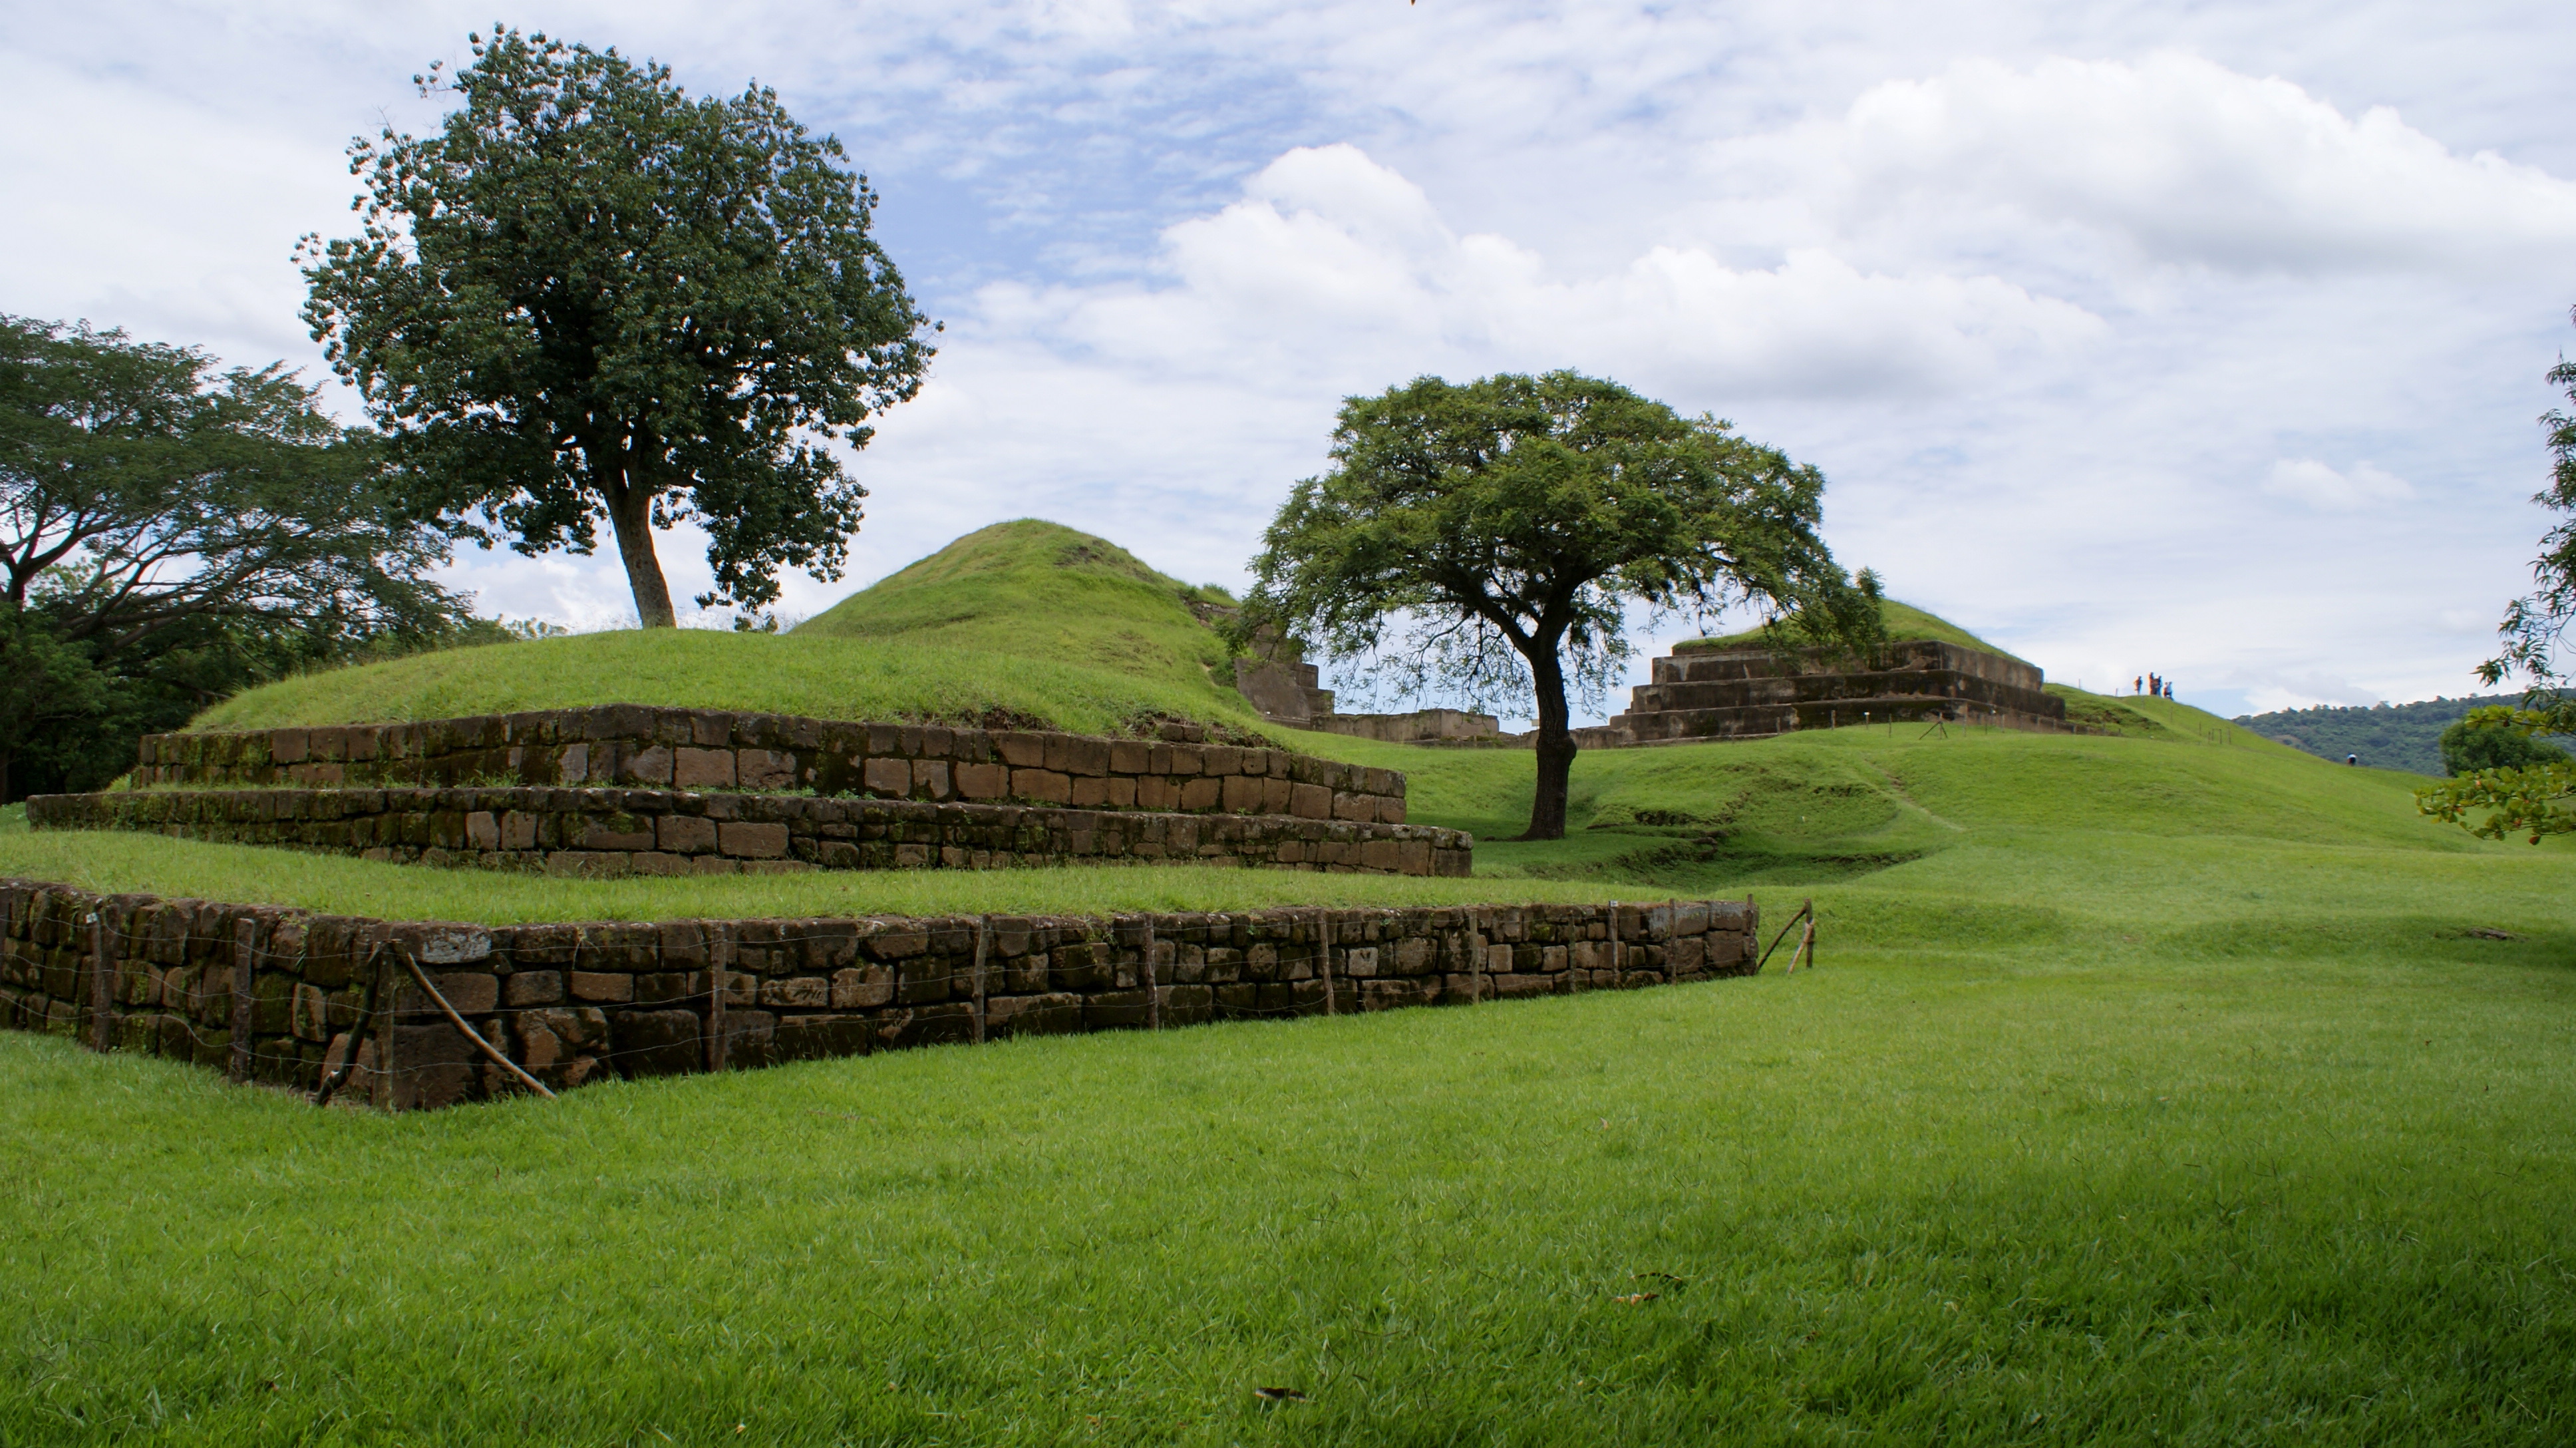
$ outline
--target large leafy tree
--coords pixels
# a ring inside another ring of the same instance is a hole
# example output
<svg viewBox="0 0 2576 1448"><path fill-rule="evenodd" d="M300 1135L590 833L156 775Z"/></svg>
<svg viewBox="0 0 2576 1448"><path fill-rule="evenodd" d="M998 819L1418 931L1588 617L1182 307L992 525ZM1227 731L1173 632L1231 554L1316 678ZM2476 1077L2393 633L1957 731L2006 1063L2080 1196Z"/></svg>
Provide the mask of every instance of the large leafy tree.
<svg viewBox="0 0 2576 1448"><path fill-rule="evenodd" d="M119 731L178 718L253 675L395 639L445 639L466 626L465 602L424 577L446 559L444 537L411 521L375 438L339 428L282 366L221 372L200 350L137 342L122 333L0 316L0 797L10 796L10 764L33 750L59 778L113 759Z"/></svg>
<svg viewBox="0 0 2576 1448"><path fill-rule="evenodd" d="M730 99L688 97L663 67L508 29L475 40L471 65L414 78L424 93L452 92L459 104L432 136L383 134L352 143L352 172L365 183L359 236L307 244L308 324L399 451L423 513L486 545L504 533L521 552L592 551L600 519L611 527L643 626L672 626L675 613L655 549L654 531L693 518L708 532L715 588L698 603L756 609L775 600L784 564L837 578L867 491L846 475L832 447L869 441L868 417L914 395L931 354L926 323L869 228L875 198L832 137L812 138L764 87Z"/></svg>
<svg viewBox="0 0 2576 1448"><path fill-rule="evenodd" d="M2466 722L2494 734L2527 740L2539 735L2576 733L2576 695L2562 658L2566 632L2576 620L2576 416L2554 408L2540 418L2554 460L2549 484L2533 501L2568 517L2545 532L2533 568L2536 591L2511 603L2499 628L2500 653L2480 666L2479 677L2491 686L2519 678L2526 689L2523 708L2474 710ZM2416 791L2421 810L2491 838L2524 833L2534 845L2547 834L2576 832L2576 766L2562 754L2553 760L2525 744L2513 752L2525 756L2500 766L2469 771L2446 783ZM2561 359L2546 378L2576 401L2576 363Z"/></svg>
<svg viewBox="0 0 2576 1448"><path fill-rule="evenodd" d="M1847 579L1818 533L1823 476L1707 417L1687 418L1616 383L1561 370L1540 376L1499 375L1462 385L1426 376L1377 396L1348 398L1340 412L1327 473L1298 483L1268 530L1240 625L1244 638L1275 628L1341 658L1371 657L1402 693L1434 687L1492 704L1517 695L1535 704L1537 787L1526 839L1563 837L1573 744L1569 689L1597 698L1616 680L1631 651L1623 633L1627 607L1703 614L1745 602L1786 623L1789 636L1866 643L1877 634L1876 581Z"/></svg>

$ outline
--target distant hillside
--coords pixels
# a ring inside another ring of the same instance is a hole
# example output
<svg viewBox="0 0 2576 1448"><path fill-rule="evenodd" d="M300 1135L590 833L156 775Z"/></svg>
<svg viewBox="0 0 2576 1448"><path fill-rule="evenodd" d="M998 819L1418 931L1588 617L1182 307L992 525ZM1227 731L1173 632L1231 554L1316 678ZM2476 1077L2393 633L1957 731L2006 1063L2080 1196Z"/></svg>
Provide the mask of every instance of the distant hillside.
<svg viewBox="0 0 2576 1448"><path fill-rule="evenodd" d="M2521 703L2520 694L2437 699L2398 705L2383 704L2372 707L2325 706L2238 717L2234 722L2264 736L2336 762L2356 753L2365 765L2440 777L2445 773L2437 742L2442 730L2476 706Z"/></svg>
<svg viewBox="0 0 2576 1448"><path fill-rule="evenodd" d="M1938 615L1892 600L1881 600L1881 621L1888 637L1895 641L1928 640L1940 641L2008 657L2016 657ZM1676 653L1745 649L1765 646L1769 636L1767 629L1754 629L1733 634L1680 641L1675 647Z"/></svg>

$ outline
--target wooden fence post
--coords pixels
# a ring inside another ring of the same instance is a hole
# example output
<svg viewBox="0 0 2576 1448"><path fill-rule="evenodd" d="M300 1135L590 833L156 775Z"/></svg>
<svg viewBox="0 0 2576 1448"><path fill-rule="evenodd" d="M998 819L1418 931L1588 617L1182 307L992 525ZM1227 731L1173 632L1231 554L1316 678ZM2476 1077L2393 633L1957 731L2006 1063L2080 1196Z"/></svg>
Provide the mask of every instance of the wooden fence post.
<svg viewBox="0 0 2576 1448"><path fill-rule="evenodd" d="M1336 991L1332 969L1332 927L1329 910L1325 909L1318 912L1319 956L1327 1016L1337 1015Z"/></svg>
<svg viewBox="0 0 2576 1448"><path fill-rule="evenodd" d="M971 976L973 997L972 1043L980 1045L987 1041L987 979L986 975L989 928L989 916L978 915L976 922L975 942Z"/></svg>
<svg viewBox="0 0 2576 1448"><path fill-rule="evenodd" d="M1482 1004L1486 995L1487 965L1492 942L1491 917L1489 913L1486 918L1486 928L1479 932L1477 949L1472 964L1473 973L1471 1003Z"/></svg>
<svg viewBox="0 0 2576 1448"><path fill-rule="evenodd" d="M237 1084L247 1081L251 1074L255 998L253 988L259 922L256 916L245 915L237 918L235 926L230 1060L227 1079Z"/></svg>
<svg viewBox="0 0 2576 1448"><path fill-rule="evenodd" d="M112 1049L114 1042L114 996L118 963L110 945L113 935L107 901L103 898L89 916L92 934L91 1039L92 1050L103 1053Z"/></svg>
<svg viewBox="0 0 2576 1448"><path fill-rule="evenodd" d="M728 1057L727 1015L728 977L730 971L732 938L729 924L710 921L705 942L710 997L708 1011L707 1070L712 1073L726 1070Z"/></svg>

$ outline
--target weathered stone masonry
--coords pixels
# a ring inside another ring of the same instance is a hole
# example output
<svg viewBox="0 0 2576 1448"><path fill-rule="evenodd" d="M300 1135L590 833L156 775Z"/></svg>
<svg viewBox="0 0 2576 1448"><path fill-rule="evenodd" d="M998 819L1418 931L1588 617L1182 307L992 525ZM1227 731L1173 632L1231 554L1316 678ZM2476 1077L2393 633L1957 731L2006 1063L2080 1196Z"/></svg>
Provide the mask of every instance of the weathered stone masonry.
<svg viewBox="0 0 2576 1448"><path fill-rule="evenodd" d="M1165 739L1127 740L1068 734L838 722L803 717L619 705L395 724L151 735L141 740L135 781L147 785L624 785L752 793L811 789L820 794L932 801L1003 802L1156 812L1265 814L1365 824L1405 822L1402 774L1268 749L1202 742L1196 725L1164 724Z"/></svg>
<svg viewBox="0 0 2576 1448"><path fill-rule="evenodd" d="M208 841L284 847L438 865L473 865L593 877L807 869L978 868L1093 862L1208 863L1347 872L1465 877L1472 868L1472 837L1437 827L1230 814L1207 815L634 789L502 788L166 789L33 798L28 821L37 828L143 830Z"/></svg>
<svg viewBox="0 0 2576 1448"><path fill-rule="evenodd" d="M939 1042L1393 1008L1684 982L1751 973L1758 917L1750 902L1309 910L1121 916L802 919L482 927L321 915L296 910L128 895L102 897L57 885L0 880L0 1017L8 1024L191 1061L306 1090L354 1059L348 1094L390 1108L434 1107L523 1089L477 1052L412 983L405 959L426 960L440 992L483 1038L549 1086L840 1056Z"/></svg>

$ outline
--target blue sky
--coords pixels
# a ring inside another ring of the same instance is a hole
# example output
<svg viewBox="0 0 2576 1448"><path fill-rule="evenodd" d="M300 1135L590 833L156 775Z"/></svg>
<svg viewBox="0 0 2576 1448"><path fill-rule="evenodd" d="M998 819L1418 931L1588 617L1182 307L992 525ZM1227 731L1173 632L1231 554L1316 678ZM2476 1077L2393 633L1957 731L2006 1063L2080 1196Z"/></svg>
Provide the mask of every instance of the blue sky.
<svg viewBox="0 0 2576 1448"><path fill-rule="evenodd" d="M803 614L981 524L1035 514L1103 533L1183 578L1239 585L1262 526L1293 480L1317 469L1338 399L1413 377L1577 366L1721 417L1827 471L1827 532L1846 563L1877 567L1894 590L2091 687L2156 669L2221 711L2464 693L2546 525L2539 415L2576 299L2576 136L2564 122L2576 23L2541 5L1464 5L1445 0L1258 6L1209 4L531 5L513 22L667 61L695 91L771 83L809 126L837 133L885 196L881 233L927 308L950 326L930 384L855 465L875 495L844 582L790 581L786 611ZM1 308L207 345L229 361L322 366L296 321L295 237L349 228L342 148L355 132L435 123L407 80L491 17L445 5L16 5L0 35ZM597 627L624 609L622 580L605 560L462 557L457 577L495 611ZM663 549L678 594L705 574L690 538Z"/></svg>

